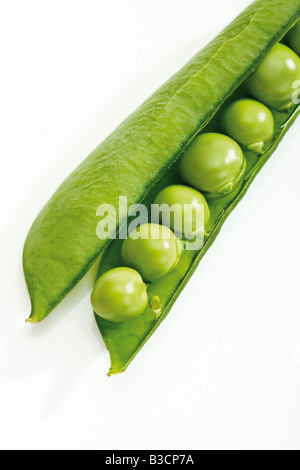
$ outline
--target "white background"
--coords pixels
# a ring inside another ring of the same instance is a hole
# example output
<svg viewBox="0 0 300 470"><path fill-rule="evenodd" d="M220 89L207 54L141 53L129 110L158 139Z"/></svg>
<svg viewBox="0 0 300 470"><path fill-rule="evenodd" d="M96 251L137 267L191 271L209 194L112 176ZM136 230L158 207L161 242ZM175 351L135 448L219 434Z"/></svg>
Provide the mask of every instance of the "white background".
<svg viewBox="0 0 300 470"><path fill-rule="evenodd" d="M255 181L246 197L232 215L168 317L124 375L108 378L109 358L94 322L89 299L94 273L88 275L74 292L43 323L33 326L24 324L31 308L22 272L22 248L27 233L36 215L61 182L103 138L249 4L249 0L109 0L0 0L0 147L1 169L0 200L1 205L0 246L1 313L0 344L0 447L7 449L300 449L300 351L299 272L300 206L299 183L300 164L298 143L300 122L296 123L268 164Z"/></svg>

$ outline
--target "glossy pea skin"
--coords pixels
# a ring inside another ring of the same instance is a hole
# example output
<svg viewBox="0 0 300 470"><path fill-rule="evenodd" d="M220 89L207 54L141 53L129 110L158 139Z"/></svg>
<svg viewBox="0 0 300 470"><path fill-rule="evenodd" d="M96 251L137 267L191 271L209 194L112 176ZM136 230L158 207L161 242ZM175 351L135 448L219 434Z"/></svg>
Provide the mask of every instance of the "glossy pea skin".
<svg viewBox="0 0 300 470"><path fill-rule="evenodd" d="M260 101L268 106L284 111L292 106L292 97L295 92L294 83L300 79L300 60L295 52L285 45L280 43L275 46L249 78L246 82L246 87L253 97Z"/></svg>
<svg viewBox="0 0 300 470"><path fill-rule="evenodd" d="M290 31L287 36L287 39L292 49L299 55L300 55L300 22L298 22Z"/></svg>
<svg viewBox="0 0 300 470"><path fill-rule="evenodd" d="M205 228L210 218L210 209L204 196L200 192L193 188L183 185L171 185L161 190L154 200L154 204L161 206L165 205L172 209L170 221L170 228L177 233L189 234L195 231L204 225ZM163 220L161 217L161 221L163 224Z"/></svg>
<svg viewBox="0 0 300 470"><path fill-rule="evenodd" d="M143 224L130 234L123 244L121 254L123 264L132 268L139 272L142 277L145 281L151 282L163 276L175 268L180 258L182 251L181 241L177 239L172 231L168 227L157 224Z"/></svg>
<svg viewBox="0 0 300 470"><path fill-rule="evenodd" d="M246 159L240 146L231 138L222 134L212 133L201 134L195 138L186 151L181 160L179 168L180 174L186 182L200 191L203 191L207 197L215 198L224 196L232 192L237 186L241 180L246 170Z"/></svg>
<svg viewBox="0 0 300 470"><path fill-rule="evenodd" d="M94 287L91 298L93 308L96 314L103 318L112 322L124 322L132 320L140 316L147 306L148 298L145 284L139 273L134 270L129 268L122 267L113 269L107 272L99 278Z"/></svg>
<svg viewBox="0 0 300 470"><path fill-rule="evenodd" d="M258 153L262 152L264 144L270 140L274 134L274 120L273 115L267 107L258 101L250 99L241 99L235 101L228 106L222 115L221 120L221 126L225 133L235 140L241 145Z"/></svg>

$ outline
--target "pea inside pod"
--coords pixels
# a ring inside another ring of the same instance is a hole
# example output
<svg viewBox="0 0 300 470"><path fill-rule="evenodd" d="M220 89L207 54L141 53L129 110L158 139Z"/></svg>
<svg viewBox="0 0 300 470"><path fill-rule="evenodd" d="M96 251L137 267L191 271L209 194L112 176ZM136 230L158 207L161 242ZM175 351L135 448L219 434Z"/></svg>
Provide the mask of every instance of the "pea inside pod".
<svg viewBox="0 0 300 470"><path fill-rule="evenodd" d="M172 231L168 227L157 224L143 224L133 231L124 242L122 248L122 258L123 264L137 270L145 281L151 282L163 276L176 267L182 253L183 248L180 240L177 239Z"/></svg>
<svg viewBox="0 0 300 470"><path fill-rule="evenodd" d="M255 98L268 106L275 108L282 111L285 111L291 108L293 104L293 96L295 92L295 82L300 80L300 60L296 53L284 44L278 43L271 51L250 77L246 83L246 87Z"/></svg>
<svg viewBox="0 0 300 470"><path fill-rule="evenodd" d="M170 185L159 192L154 201L154 204L160 218L160 222L168 224L173 231L181 236L188 236L199 229L206 226L210 218L210 210L207 202L204 196L198 191L190 187L182 185ZM164 219L164 207L171 209L169 214L166 209L166 216Z"/></svg>
<svg viewBox="0 0 300 470"><path fill-rule="evenodd" d="M102 318L117 323L130 321L140 316L147 306L148 300L146 287L139 273L132 269L123 267L110 270L98 279L94 287L91 297L92 306L96 314Z"/></svg>
<svg viewBox="0 0 300 470"><path fill-rule="evenodd" d="M266 106L259 102L251 99L241 99L235 101L229 105L222 115L221 120L221 125L225 133L237 141L241 145L246 148L253 151L258 155L262 153L264 146L274 135L274 118L272 113Z"/></svg>
<svg viewBox="0 0 300 470"><path fill-rule="evenodd" d="M180 173L184 180L192 186L203 192L210 198L216 198L224 196L232 192L239 184L246 170L246 160L241 148L234 140L227 136L216 133L206 133L200 135L194 139L183 156L180 163Z"/></svg>

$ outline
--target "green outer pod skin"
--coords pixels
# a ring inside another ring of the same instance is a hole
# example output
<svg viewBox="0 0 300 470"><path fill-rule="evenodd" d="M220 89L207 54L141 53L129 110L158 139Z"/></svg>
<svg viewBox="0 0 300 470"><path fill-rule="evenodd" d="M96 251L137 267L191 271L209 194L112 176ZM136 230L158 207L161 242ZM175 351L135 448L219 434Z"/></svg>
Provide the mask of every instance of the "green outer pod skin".
<svg viewBox="0 0 300 470"><path fill-rule="evenodd" d="M190 187L182 185L171 185L161 190L154 200L154 204L161 206L166 205L171 208L174 207L174 214L170 221L170 228L176 233L180 232L189 234L202 227L197 225L197 221L203 221L204 227L208 224L210 217L210 209L204 196L198 191ZM192 210L188 213L185 209L184 205L189 205ZM177 220L180 221L180 227L176 227ZM163 223L162 218L161 221Z"/></svg>
<svg viewBox="0 0 300 470"><path fill-rule="evenodd" d="M246 87L253 97L270 107L272 107L281 111L285 111L291 108L293 104L292 98L296 90L294 86L295 82L300 80L300 60L296 53L284 44L278 43L271 51L250 77L246 83Z"/></svg>
<svg viewBox="0 0 300 470"><path fill-rule="evenodd" d="M206 196L211 198L222 197L232 192L239 184L246 170L246 160L241 148L234 140L227 136L215 133L201 134L195 138L183 156L180 163L180 173L184 180L192 186L205 193Z"/></svg>
<svg viewBox="0 0 300 470"><path fill-rule="evenodd" d="M122 248L122 260L123 264L137 270L145 281L151 282L163 276L176 267L182 253L183 248L180 240L177 239L172 231L167 227L156 224L144 224L133 231L130 235L124 242Z"/></svg>
<svg viewBox="0 0 300 470"><path fill-rule="evenodd" d="M262 153L265 142L266 143L274 136L274 118L272 112L264 105L256 100L248 99L241 99L235 101L229 105L222 115L221 122L221 126L225 133L235 140L242 146L253 151L258 155Z"/></svg>
<svg viewBox="0 0 300 470"><path fill-rule="evenodd" d="M287 37L288 42L292 49L300 56L300 22L298 22L291 30L288 34Z"/></svg>
<svg viewBox="0 0 300 470"><path fill-rule="evenodd" d="M122 267L113 269L107 272L99 278L94 287L91 297L92 306L96 314L102 318L115 323L130 321L140 316L148 305L148 299L146 287L139 273L134 270L129 268Z"/></svg>

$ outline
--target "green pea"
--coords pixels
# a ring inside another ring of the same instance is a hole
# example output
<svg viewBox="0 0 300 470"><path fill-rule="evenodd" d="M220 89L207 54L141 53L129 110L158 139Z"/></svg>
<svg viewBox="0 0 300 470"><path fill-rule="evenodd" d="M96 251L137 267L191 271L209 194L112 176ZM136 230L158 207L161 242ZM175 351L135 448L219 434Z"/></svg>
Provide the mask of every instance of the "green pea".
<svg viewBox="0 0 300 470"><path fill-rule="evenodd" d="M99 278L94 287L91 298L93 308L96 314L103 318L112 322L125 322L136 318L141 315L147 306L148 298L145 284L139 273L134 270L129 268L122 267L113 269L107 272Z"/></svg>
<svg viewBox="0 0 300 470"><path fill-rule="evenodd" d="M221 134L211 133L201 134L195 138L183 156L180 163L180 171L181 175L185 181L199 190L205 192L207 196L213 198L225 196L233 191L239 184L246 170L246 160L241 148L234 140L227 136Z"/></svg>
<svg viewBox="0 0 300 470"><path fill-rule="evenodd" d="M123 264L137 270L141 275L145 281L151 282L163 276L176 267L182 252L182 244L168 227L157 224L144 224L131 233L128 238L124 241L121 252Z"/></svg>
<svg viewBox="0 0 300 470"><path fill-rule="evenodd" d="M294 83L300 79L300 60L296 53L288 47L279 42L271 51L246 82L246 87L255 98L269 106L284 111L290 109L293 103L292 99L295 92Z"/></svg>
<svg viewBox="0 0 300 470"><path fill-rule="evenodd" d="M300 22L298 22L290 31L287 36L288 41L292 49L299 55L300 55Z"/></svg>
<svg viewBox="0 0 300 470"><path fill-rule="evenodd" d="M173 185L165 188L156 196L154 203L161 207L165 205L172 209L169 227L177 233L189 234L196 231L199 227L206 226L210 218L210 209L204 196L197 190L187 186L181 185ZM160 221L164 223L162 216Z"/></svg>
<svg viewBox="0 0 300 470"><path fill-rule="evenodd" d="M224 131L241 145L252 150L257 154L261 154L265 143L269 141L274 136L274 120L273 115L267 107L259 102L251 99L240 99L230 104L222 115L221 121L221 125Z"/></svg>

